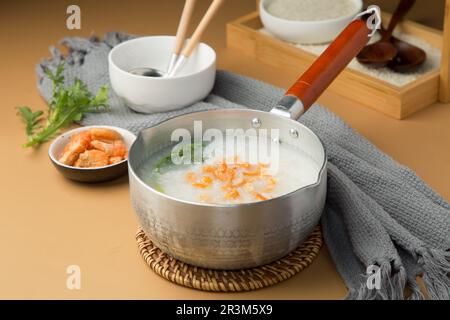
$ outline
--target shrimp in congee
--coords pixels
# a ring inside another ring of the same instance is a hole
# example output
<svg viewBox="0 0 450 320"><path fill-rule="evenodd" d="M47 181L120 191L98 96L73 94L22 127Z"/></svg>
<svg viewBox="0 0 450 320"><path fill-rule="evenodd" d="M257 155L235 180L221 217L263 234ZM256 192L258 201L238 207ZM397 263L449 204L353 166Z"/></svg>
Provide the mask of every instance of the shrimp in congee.
<svg viewBox="0 0 450 320"><path fill-rule="evenodd" d="M274 148L278 147L278 152L265 150L261 145L271 146L272 140L268 138L260 138L259 143L250 143L251 137L243 135L242 139L229 138L234 143L228 148L226 142L216 141L204 145L193 143L188 145L192 152L183 159L191 160L197 149L202 156L201 161L188 161L177 165L173 160L174 150L174 146L169 146L156 151L148 157L137 170L137 174L144 182L157 191L181 200L207 204L232 204L249 203L269 200L287 194L317 181L320 168L319 164L304 151L297 147L286 143L276 144ZM259 155L255 156L252 160L252 155Z"/></svg>

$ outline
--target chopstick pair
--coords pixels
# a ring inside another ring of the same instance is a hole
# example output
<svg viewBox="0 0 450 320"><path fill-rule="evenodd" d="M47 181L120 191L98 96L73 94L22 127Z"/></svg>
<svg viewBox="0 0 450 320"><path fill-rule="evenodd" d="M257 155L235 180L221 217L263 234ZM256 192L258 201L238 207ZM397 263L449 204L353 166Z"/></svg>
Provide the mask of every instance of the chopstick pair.
<svg viewBox="0 0 450 320"><path fill-rule="evenodd" d="M195 4L197 0L186 0L178 28L174 47L172 53L171 59L167 71L167 76L170 77L174 75L182 69L186 62L198 45L204 32L205 32L209 24L225 0L213 0L207 11L200 22L186 46L184 47L186 40L187 31L194 11Z"/></svg>

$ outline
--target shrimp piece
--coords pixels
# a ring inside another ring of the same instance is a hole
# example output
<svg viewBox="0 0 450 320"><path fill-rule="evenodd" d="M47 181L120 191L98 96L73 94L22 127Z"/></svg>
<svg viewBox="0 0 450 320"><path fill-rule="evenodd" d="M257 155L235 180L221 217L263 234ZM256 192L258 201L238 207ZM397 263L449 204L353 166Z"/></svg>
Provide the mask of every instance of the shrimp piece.
<svg viewBox="0 0 450 320"><path fill-rule="evenodd" d="M193 172L188 172L185 177L186 177L186 179L188 182L195 183L196 179L196 174Z"/></svg>
<svg viewBox="0 0 450 320"><path fill-rule="evenodd" d="M215 170L213 166L204 166L202 170L203 170L203 173L209 173L213 174Z"/></svg>
<svg viewBox="0 0 450 320"><path fill-rule="evenodd" d="M72 166L77 160L79 155L87 150L90 144L91 139L91 135L88 131L84 131L79 133L72 136L69 142L65 147L59 159L61 163Z"/></svg>
<svg viewBox="0 0 450 320"><path fill-rule="evenodd" d="M206 184L210 184L213 183L213 179L212 178L208 176L204 176L203 178L202 176L202 182Z"/></svg>
<svg viewBox="0 0 450 320"><path fill-rule="evenodd" d="M243 172L243 175L246 176L259 176L261 173L260 167L257 167L255 171L247 171Z"/></svg>
<svg viewBox="0 0 450 320"><path fill-rule="evenodd" d="M247 181L243 178L240 178L236 179L236 180L233 185L235 187L240 187L247 183Z"/></svg>
<svg viewBox="0 0 450 320"><path fill-rule="evenodd" d="M234 180L236 176L236 172L234 168L228 167L228 168L224 175L224 181L230 184L231 184L233 180Z"/></svg>
<svg viewBox="0 0 450 320"><path fill-rule="evenodd" d="M223 173L227 171L228 167L226 163L222 162L223 163L219 163L219 166L218 164L217 169L218 171Z"/></svg>
<svg viewBox="0 0 450 320"><path fill-rule="evenodd" d="M237 165L237 166L241 168L248 169L251 167L250 163L246 162L240 162L235 164Z"/></svg>
<svg viewBox="0 0 450 320"><path fill-rule="evenodd" d="M277 184L277 180L272 176L271 175L268 175L264 176L264 177L268 185L275 185Z"/></svg>
<svg viewBox="0 0 450 320"><path fill-rule="evenodd" d="M260 201L264 201L270 199L264 196L259 193L256 193L255 191L254 196L255 198Z"/></svg>
<svg viewBox="0 0 450 320"><path fill-rule="evenodd" d="M80 154L78 159L75 164L75 167L85 168L100 167L109 165L109 157L105 152L93 149L94 150L88 150Z"/></svg>
<svg viewBox="0 0 450 320"><path fill-rule="evenodd" d="M240 195L238 191L236 191L238 190L234 188L232 189L225 195L225 199L229 200L233 200L239 198Z"/></svg>
<svg viewBox="0 0 450 320"><path fill-rule="evenodd" d="M109 164L116 164L122 161L123 160L125 159L121 157L110 157L109 162Z"/></svg>
<svg viewBox="0 0 450 320"><path fill-rule="evenodd" d="M104 128L91 128L90 131L90 135L91 133L92 140L99 140L105 142L111 142L117 140L122 140L122 136L120 134L113 130Z"/></svg>
<svg viewBox="0 0 450 320"><path fill-rule="evenodd" d="M214 176L218 179L224 182L228 182L229 183L235 178L236 174L235 168L230 167L225 164L221 163L223 164L219 164L219 165L214 172Z"/></svg>
<svg viewBox="0 0 450 320"><path fill-rule="evenodd" d="M109 155L107 156L114 157L119 157L126 158L127 154L127 149L123 141L121 140L115 140L110 143L105 142L98 140L95 140L91 141L90 146L94 149L96 149L104 152Z"/></svg>
<svg viewBox="0 0 450 320"><path fill-rule="evenodd" d="M204 183L197 182L193 182L195 183L192 183L192 186L196 188L205 189L209 187L209 185Z"/></svg>
<svg viewBox="0 0 450 320"><path fill-rule="evenodd" d="M226 181L227 178L225 172L223 172L218 169L217 168L214 172L215 179L216 177L217 179L222 181Z"/></svg>

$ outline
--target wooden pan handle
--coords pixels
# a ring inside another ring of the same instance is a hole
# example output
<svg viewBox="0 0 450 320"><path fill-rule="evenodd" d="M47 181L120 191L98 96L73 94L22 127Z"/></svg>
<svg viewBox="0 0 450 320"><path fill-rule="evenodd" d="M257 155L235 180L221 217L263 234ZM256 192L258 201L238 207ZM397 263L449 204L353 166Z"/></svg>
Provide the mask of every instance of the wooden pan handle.
<svg viewBox="0 0 450 320"><path fill-rule="evenodd" d="M310 67L285 94L285 96L293 96L299 99L303 105L303 111L306 111L318 98L341 72L362 49L366 45L370 38L371 31L364 20L355 20L349 24L346 28L330 45Z"/></svg>
<svg viewBox="0 0 450 320"><path fill-rule="evenodd" d="M179 55L184 45L188 29L193 13L196 1L197 0L186 0L180 21L178 27L176 35L176 39L175 44L173 49L173 53Z"/></svg>
<svg viewBox="0 0 450 320"><path fill-rule="evenodd" d="M189 57L195 49L200 41L203 34L205 32L207 27L225 0L214 0L203 17L191 38L181 54L181 55L185 57Z"/></svg>

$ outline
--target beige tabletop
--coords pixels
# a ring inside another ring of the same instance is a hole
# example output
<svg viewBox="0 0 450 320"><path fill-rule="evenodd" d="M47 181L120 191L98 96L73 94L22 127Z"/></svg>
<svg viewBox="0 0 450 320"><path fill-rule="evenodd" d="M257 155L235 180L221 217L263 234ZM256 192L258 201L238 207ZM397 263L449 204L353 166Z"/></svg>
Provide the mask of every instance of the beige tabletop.
<svg viewBox="0 0 450 320"><path fill-rule="evenodd" d="M25 150L20 147L25 140L23 126L15 114L14 107L24 104L45 110L46 106L36 89L35 66L40 59L49 55L48 46L54 44L64 36L88 36L92 33L100 35L107 31L118 30L139 34L175 34L178 16L182 6L182 0L77 1L82 10L82 28L79 32L65 29L67 1L14 1L1 1L0 8L0 79L1 97L0 138L2 150L0 158L1 177L0 244L0 298L45 298L204 299L337 299L345 296L346 290L325 247L311 266L290 280L270 288L248 293L230 294L216 294L200 292L175 285L159 277L148 269L138 254L135 239L137 224L129 199L127 178L99 185L88 185L71 182L62 177L53 167L47 156L48 143L36 150ZM398 161L412 168L428 183L446 198L450 199L450 105L437 104L403 121L397 121L348 101L337 95L326 92L319 101L336 113L382 150ZM225 26L227 22L254 10L254 0L229 0L220 15L212 25L204 40L217 50L219 67L257 78L285 88L296 79L297 73L279 70L258 63L225 48ZM81 290L69 290L66 286L66 267L77 264L81 269ZM201 1L196 18L205 10L208 1Z"/></svg>

